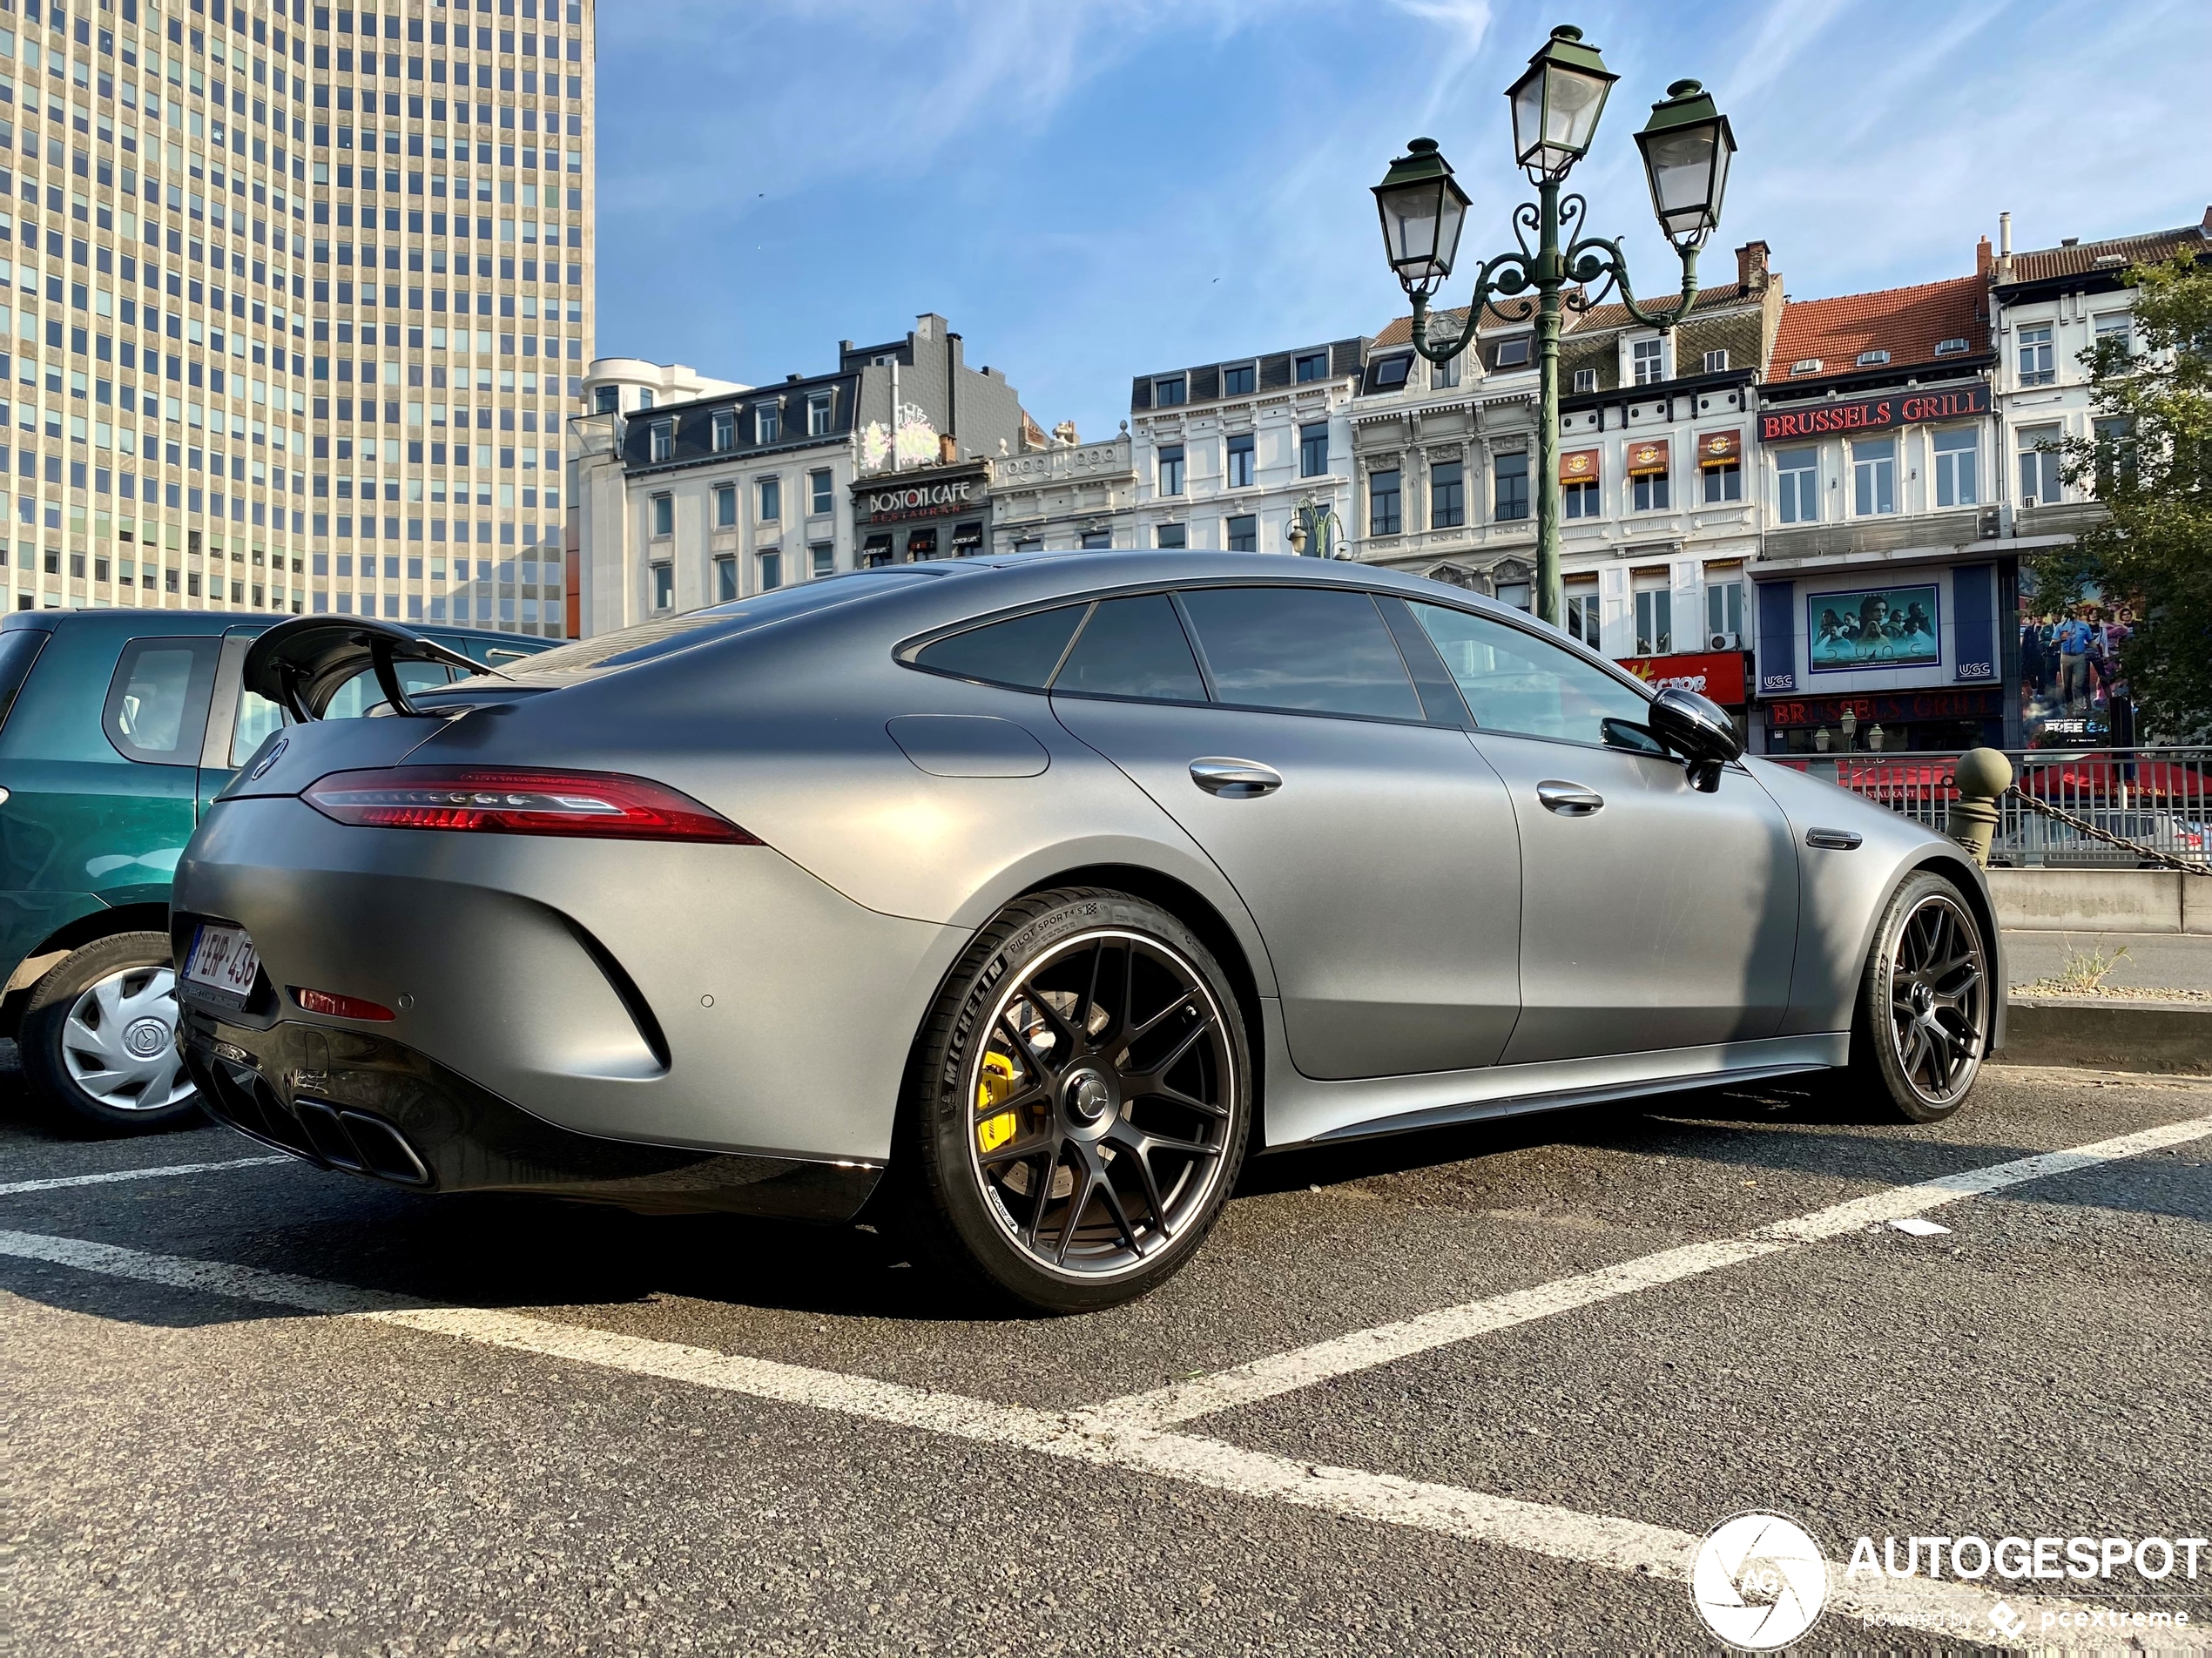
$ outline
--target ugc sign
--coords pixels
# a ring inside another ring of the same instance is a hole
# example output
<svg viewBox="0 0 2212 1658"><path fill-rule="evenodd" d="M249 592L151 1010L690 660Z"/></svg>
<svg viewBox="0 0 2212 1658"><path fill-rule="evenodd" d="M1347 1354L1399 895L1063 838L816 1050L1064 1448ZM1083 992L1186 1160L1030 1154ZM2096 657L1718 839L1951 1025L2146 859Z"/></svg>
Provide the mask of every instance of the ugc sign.
<svg viewBox="0 0 2212 1658"><path fill-rule="evenodd" d="M1839 434L1985 415L1991 408L1989 388L1985 381L1943 391L1894 393L1849 401L1824 402L1798 408L1761 412L1759 418L1759 439L1762 443L1798 441Z"/></svg>

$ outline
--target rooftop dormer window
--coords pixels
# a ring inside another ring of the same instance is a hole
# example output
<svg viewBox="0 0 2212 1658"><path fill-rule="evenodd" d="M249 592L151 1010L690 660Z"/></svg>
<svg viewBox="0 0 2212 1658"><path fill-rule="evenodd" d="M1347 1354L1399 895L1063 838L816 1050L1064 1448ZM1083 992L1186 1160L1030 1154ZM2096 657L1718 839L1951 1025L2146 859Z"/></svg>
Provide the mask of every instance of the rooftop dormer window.
<svg viewBox="0 0 2212 1658"><path fill-rule="evenodd" d="M1824 361L1818 358L1800 359L1792 364L1790 372L1792 377L1821 373L1824 367Z"/></svg>
<svg viewBox="0 0 2212 1658"><path fill-rule="evenodd" d="M1939 357L1965 353L1970 349L1970 341L1963 337L1951 337L1939 341L1934 348L1934 354Z"/></svg>
<svg viewBox="0 0 2212 1658"><path fill-rule="evenodd" d="M718 453L729 451L736 447L737 436L736 413L732 408L715 411L712 425L712 448Z"/></svg>
<svg viewBox="0 0 2212 1658"><path fill-rule="evenodd" d="M1407 382L1412 360L1409 355L1399 355L1380 361L1374 367L1374 385L1377 390L1391 390L1403 388Z"/></svg>
<svg viewBox="0 0 2212 1658"><path fill-rule="evenodd" d="M1873 349L1860 353L1856 360L1856 366L1865 367L1887 365L1891 359L1891 354L1885 349Z"/></svg>
<svg viewBox="0 0 2212 1658"><path fill-rule="evenodd" d="M1500 340L1496 348L1494 361L1499 369L1527 366L1530 361L1531 335L1517 335Z"/></svg>
<svg viewBox="0 0 2212 1658"><path fill-rule="evenodd" d="M763 445L777 442L779 435L779 411L777 405L772 402L759 406L753 410L756 429L755 442Z"/></svg>
<svg viewBox="0 0 2212 1658"><path fill-rule="evenodd" d="M1299 383L1319 381L1328 378L1328 356L1325 351L1298 355L1295 364L1295 381Z"/></svg>
<svg viewBox="0 0 2212 1658"><path fill-rule="evenodd" d="M674 422L670 420L661 420L652 423L650 429L650 458L654 462L668 462L673 458L674 444Z"/></svg>
<svg viewBox="0 0 2212 1658"><path fill-rule="evenodd" d="M1256 366L1251 363L1224 366L1222 372L1223 396L1248 395L1255 391Z"/></svg>
<svg viewBox="0 0 2212 1658"><path fill-rule="evenodd" d="M1634 383L1637 385L1656 384L1664 378L1663 356L1663 340L1655 340L1634 341L1630 347Z"/></svg>
<svg viewBox="0 0 2212 1658"><path fill-rule="evenodd" d="M1184 405L1188 401L1188 382L1184 375L1176 375L1159 379L1154 382L1155 403L1157 407L1164 408Z"/></svg>

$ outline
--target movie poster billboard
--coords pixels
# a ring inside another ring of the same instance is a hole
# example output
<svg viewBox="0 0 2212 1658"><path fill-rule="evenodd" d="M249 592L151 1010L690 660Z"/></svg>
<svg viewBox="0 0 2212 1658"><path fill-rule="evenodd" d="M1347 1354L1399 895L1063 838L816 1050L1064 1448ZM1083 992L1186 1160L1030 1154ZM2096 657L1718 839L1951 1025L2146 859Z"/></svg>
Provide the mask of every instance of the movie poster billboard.
<svg viewBox="0 0 2212 1658"><path fill-rule="evenodd" d="M2022 581L2020 601L2020 679L2023 741L2031 748L2128 745L2135 741L2132 707L2122 664L2122 649L2133 631L2131 609L2091 588L2072 600L2038 598Z"/></svg>
<svg viewBox="0 0 2212 1658"><path fill-rule="evenodd" d="M1931 583L1815 593L1806 598L1811 672L1861 672L1897 668L1925 668L1940 663L1939 585Z"/></svg>

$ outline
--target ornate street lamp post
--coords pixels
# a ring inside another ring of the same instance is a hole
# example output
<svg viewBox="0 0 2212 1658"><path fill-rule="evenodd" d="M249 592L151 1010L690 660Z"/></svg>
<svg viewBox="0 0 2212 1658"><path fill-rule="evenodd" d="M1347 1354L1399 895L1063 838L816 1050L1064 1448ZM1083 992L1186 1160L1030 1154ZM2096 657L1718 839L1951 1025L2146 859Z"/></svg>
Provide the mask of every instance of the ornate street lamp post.
<svg viewBox="0 0 2212 1658"><path fill-rule="evenodd" d="M1430 342L1428 302L1451 273L1468 201L1433 139L1415 138L1374 190L1389 261L1412 303L1413 347L1429 362L1447 362L1467 343L1493 299L1534 293L1507 314L1516 321L1534 316L1539 371L1536 614L1555 626L1562 622L1563 592L1560 565L1558 361L1562 308L1582 311L1605 300L1615 286L1630 315L1664 334L1685 317L1696 296L1697 253L1718 222L1734 140L1726 119L1696 80L1676 81L1637 136L1657 219L1682 259L1683 284L1679 301L1665 311L1648 312L1635 299L1624 258L1615 240L1579 233L1588 209L1581 194L1561 196L1564 177L1588 151L1615 77L1574 26L1561 25L1533 58L1526 73L1509 90L1516 159L1539 190L1539 200L1519 206L1512 217L1518 248L1485 260L1478 274L1466 330L1452 340Z"/></svg>

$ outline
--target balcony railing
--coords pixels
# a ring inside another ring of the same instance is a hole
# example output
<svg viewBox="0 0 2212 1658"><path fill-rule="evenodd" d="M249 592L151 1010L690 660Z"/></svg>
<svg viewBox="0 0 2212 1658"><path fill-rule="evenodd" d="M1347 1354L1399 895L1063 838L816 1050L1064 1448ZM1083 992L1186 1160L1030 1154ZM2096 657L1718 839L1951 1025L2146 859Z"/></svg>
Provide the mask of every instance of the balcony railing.
<svg viewBox="0 0 2212 1658"><path fill-rule="evenodd" d="M2140 847L2198 863L2212 863L2212 749L2199 747L2011 751L2019 790ZM1958 798L1953 775L1956 753L1854 753L1766 758L1831 782L1939 831L1947 831L1950 803ZM1992 862L2016 866L2134 867L2151 862L2140 851L2107 845L2038 812L2009 793L2002 801Z"/></svg>
<svg viewBox="0 0 2212 1658"><path fill-rule="evenodd" d="M1898 516L1789 527L1768 527L1764 538L1763 558L1773 562L1862 554L1888 553L1925 548L1953 548L1995 537L1999 532L1996 509L1973 508L1925 515Z"/></svg>

